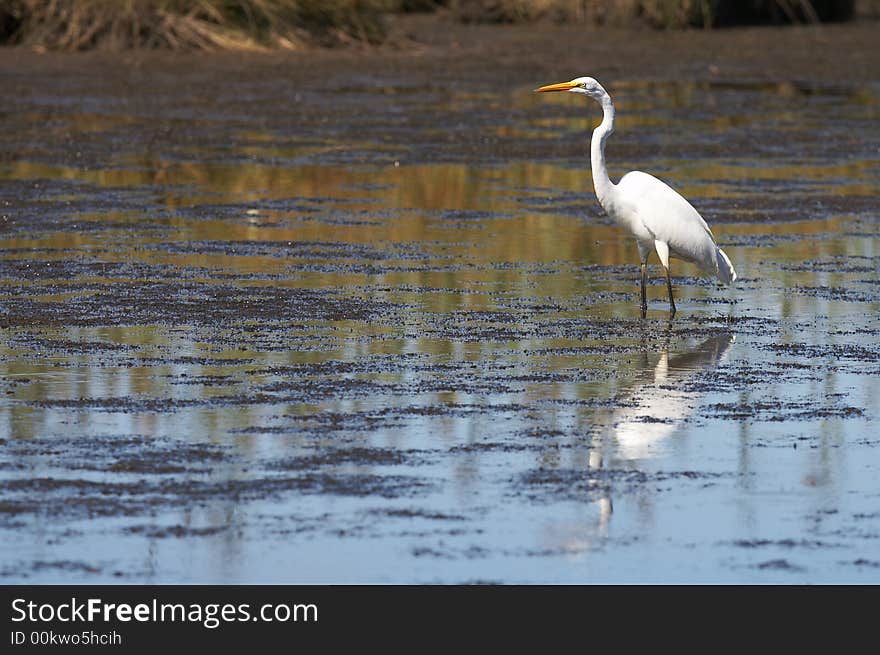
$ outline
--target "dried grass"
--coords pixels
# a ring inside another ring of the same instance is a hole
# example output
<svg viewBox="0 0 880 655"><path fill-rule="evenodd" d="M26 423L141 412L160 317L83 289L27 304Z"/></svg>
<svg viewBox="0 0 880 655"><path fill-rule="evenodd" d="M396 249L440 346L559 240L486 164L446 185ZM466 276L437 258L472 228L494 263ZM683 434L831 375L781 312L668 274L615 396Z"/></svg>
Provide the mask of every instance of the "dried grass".
<svg viewBox="0 0 880 655"><path fill-rule="evenodd" d="M313 41L326 45L354 40L377 44L385 37L380 14L392 5L387 0L12 0L6 0L4 8L0 9L0 41L49 49L62 50L152 48L217 50L234 49L298 48Z"/></svg>
<svg viewBox="0 0 880 655"><path fill-rule="evenodd" d="M188 50L299 48L312 44L333 45L352 42L381 43L386 37L382 15L391 12L431 11L443 6L457 19L467 22L517 22L541 20L620 26L647 25L659 28L708 27L755 22L813 22L831 19L844 20L855 14L862 17L880 16L880 0L0 0L0 43L19 44L36 48L63 50L153 48Z"/></svg>

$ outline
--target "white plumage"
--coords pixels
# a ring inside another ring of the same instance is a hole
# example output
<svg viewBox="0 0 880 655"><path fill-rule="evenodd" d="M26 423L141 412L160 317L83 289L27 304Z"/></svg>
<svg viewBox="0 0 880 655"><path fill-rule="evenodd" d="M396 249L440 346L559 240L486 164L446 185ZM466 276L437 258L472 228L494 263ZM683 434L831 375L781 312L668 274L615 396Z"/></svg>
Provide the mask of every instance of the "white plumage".
<svg viewBox="0 0 880 655"><path fill-rule="evenodd" d="M591 163L595 192L601 205L613 220L630 231L636 239L641 263L641 302L642 316L646 316L646 263L651 253L656 252L666 276L671 316L676 313L670 277L669 258L676 258L695 264L708 274L714 275L724 284L731 284L738 278L728 256L717 245L708 225L694 207L681 195L665 183L646 173L635 171L628 173L616 184L612 183L607 172L604 152L606 139L613 131L614 107L609 95L594 78L582 77L567 82L540 87L538 92L567 91L584 94L599 102L603 109L603 121L593 132L591 143Z"/></svg>

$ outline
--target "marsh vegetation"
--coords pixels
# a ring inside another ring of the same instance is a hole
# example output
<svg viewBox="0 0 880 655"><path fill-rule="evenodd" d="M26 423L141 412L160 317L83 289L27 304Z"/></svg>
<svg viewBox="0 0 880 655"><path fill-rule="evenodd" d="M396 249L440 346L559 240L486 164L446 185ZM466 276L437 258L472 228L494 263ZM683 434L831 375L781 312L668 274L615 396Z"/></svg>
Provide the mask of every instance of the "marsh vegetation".
<svg viewBox="0 0 880 655"><path fill-rule="evenodd" d="M149 48L218 50L300 49L312 46L331 46L355 42L361 44L380 44L388 40L388 19L411 13L434 13L446 20L469 23L510 23L537 21L666 29L707 28L747 24L808 23L849 20L856 16L877 16L880 0L567 0L127 0L6 0L0 7L0 43L44 49L67 50Z"/></svg>

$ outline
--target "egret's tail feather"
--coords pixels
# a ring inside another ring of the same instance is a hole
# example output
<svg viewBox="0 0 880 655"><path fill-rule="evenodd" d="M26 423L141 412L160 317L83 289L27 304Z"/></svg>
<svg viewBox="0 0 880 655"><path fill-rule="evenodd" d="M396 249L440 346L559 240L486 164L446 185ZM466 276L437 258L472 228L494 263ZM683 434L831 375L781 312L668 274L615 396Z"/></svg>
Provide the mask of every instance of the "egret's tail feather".
<svg viewBox="0 0 880 655"><path fill-rule="evenodd" d="M717 247L716 249L717 276L719 280L728 285L732 284L737 279L737 275L730 260L724 251Z"/></svg>

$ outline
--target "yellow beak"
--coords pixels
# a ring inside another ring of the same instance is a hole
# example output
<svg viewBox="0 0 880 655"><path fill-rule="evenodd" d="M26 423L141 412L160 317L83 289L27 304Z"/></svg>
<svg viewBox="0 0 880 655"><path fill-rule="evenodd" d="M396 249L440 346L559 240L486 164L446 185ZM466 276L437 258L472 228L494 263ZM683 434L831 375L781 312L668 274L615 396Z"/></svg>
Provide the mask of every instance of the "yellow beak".
<svg viewBox="0 0 880 655"><path fill-rule="evenodd" d="M535 90L535 92L550 92L567 91L573 88L578 86L578 84L574 82L563 82L561 83L553 84L541 87Z"/></svg>

